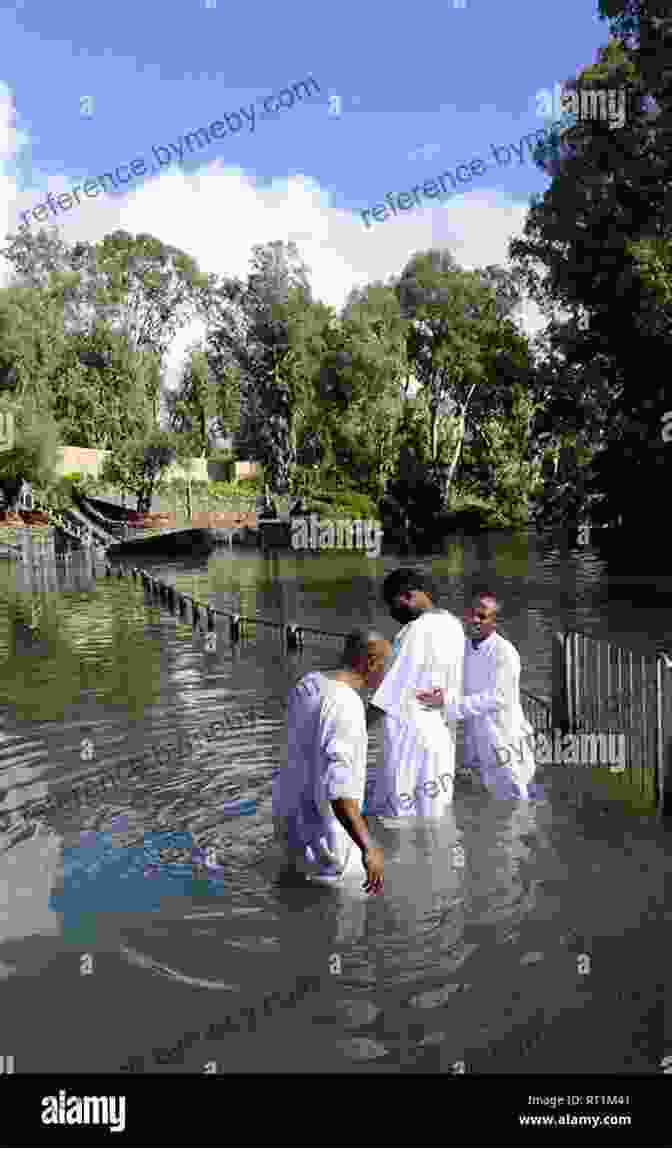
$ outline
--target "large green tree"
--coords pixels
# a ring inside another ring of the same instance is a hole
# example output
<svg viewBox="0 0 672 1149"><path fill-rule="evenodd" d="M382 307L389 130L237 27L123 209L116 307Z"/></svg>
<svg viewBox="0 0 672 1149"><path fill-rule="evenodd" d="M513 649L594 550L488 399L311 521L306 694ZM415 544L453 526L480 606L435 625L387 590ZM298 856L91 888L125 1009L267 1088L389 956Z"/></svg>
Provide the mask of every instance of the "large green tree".
<svg viewBox="0 0 672 1149"><path fill-rule="evenodd" d="M487 273L462 270L448 251L431 250L414 256L404 270L397 286L402 313L409 322L407 341L408 357L416 380L424 392L429 414L430 459L447 499L459 462L472 401L479 387L487 388L492 379L492 362L497 350L515 342L515 329L507 316L514 302L496 289L492 269Z"/></svg>
<svg viewBox="0 0 672 1149"><path fill-rule="evenodd" d="M665 286L670 228L669 201L671 182L668 85L658 76L653 94L642 64L640 35L648 20L634 20L629 6L629 28L621 21L622 38L611 42L577 79L578 87L626 88L628 96L626 124L615 130L597 119L581 121L566 134L573 148L551 160L552 183L545 195L534 199L522 239L511 243L510 253L530 292L550 315L549 340L553 355L562 362L557 391L551 396L547 412L557 428L572 430L593 448L585 474L575 486L582 490L580 506L571 494L572 514L580 516L596 505L613 520L620 517L626 525L651 532L655 518L649 493L668 481L672 459L661 436L661 417L668 404L657 366L669 353L670 315ZM541 150L537 162L545 168L548 158Z"/></svg>
<svg viewBox="0 0 672 1149"><path fill-rule="evenodd" d="M300 262L295 245L277 242L253 248L250 272L246 281L228 280L219 288L219 311L208 332L208 357L216 378L230 378L233 367L240 384L242 424L238 441L247 444L267 471L274 489L280 493L288 489L292 469L296 462L302 412L310 401L315 357L321 346L321 334L330 313L328 308L313 301L308 278L308 269Z"/></svg>
<svg viewBox="0 0 672 1149"><path fill-rule="evenodd" d="M158 420L162 370L167 349L177 333L189 323L207 314L214 296L216 277L201 273L195 260L184 252L147 234L134 236L121 230L106 236L98 243L77 243L71 247L64 243L55 231L32 233L24 229L17 236L7 236L8 246L1 252L12 266L16 283L49 292L62 300L65 330L89 337L99 324L124 337L130 349L141 354L145 360L144 383L156 425Z"/></svg>
<svg viewBox="0 0 672 1149"><path fill-rule="evenodd" d="M393 284L374 283L351 293L338 323L330 323L325 333L316 386L319 403L319 428L330 447L331 482L343 486L357 485L377 498L381 495L397 461L397 431L408 384L407 336L408 324L403 318Z"/></svg>

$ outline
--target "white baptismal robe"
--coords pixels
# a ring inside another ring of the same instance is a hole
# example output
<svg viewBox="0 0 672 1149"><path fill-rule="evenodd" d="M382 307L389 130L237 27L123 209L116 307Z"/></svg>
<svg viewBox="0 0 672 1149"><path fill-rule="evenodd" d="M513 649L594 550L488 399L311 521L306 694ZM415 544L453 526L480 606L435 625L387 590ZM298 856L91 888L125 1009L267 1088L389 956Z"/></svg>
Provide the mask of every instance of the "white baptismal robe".
<svg viewBox="0 0 672 1149"><path fill-rule="evenodd" d="M464 650L464 630L458 619L446 611L427 611L400 630L393 645L396 656L381 685L371 698L371 704L385 712L384 729L384 761L378 771L368 807L372 814L390 817L414 815L425 817L440 817L452 802L455 765L456 722L445 722L440 711L421 707L416 698L416 691L440 686L452 700L461 697Z"/></svg>
<svg viewBox="0 0 672 1149"><path fill-rule="evenodd" d="M443 711L448 721L465 720L465 766L478 769L485 786L501 798L528 798L527 788L535 772L532 725L525 719L520 702L520 658L514 646L495 631L475 648L470 639L466 642L464 668L464 698L460 703L448 702Z"/></svg>
<svg viewBox="0 0 672 1149"><path fill-rule="evenodd" d="M346 874L366 875L360 851L334 814L331 802L339 798L350 798L358 801L360 811L364 797L368 740L364 704L356 691L346 684L317 672L310 672L299 681L289 695L287 723L287 762L274 780L272 803L275 836L282 844L287 861L309 877L338 881Z"/></svg>

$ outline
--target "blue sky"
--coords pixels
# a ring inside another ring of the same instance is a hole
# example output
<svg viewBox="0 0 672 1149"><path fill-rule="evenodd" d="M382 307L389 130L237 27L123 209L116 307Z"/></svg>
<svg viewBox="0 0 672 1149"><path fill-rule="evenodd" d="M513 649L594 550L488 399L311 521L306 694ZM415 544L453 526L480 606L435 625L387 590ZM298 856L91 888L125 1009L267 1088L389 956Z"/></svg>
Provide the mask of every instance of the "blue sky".
<svg viewBox="0 0 672 1149"><path fill-rule="evenodd" d="M608 24L597 19L597 0L566 0L561 7L522 0L504 6L487 0L466 0L465 9L454 9L452 0L412 8L298 3L237 8L223 0L175 0L169 5L150 0L102 5L72 0L61 8L40 0L19 0L0 10L0 220L2 235L19 229L20 214L43 202L48 191L57 194L142 156L150 169L152 144L168 146L198 128L312 76L322 91L255 125L253 134L246 126L154 174L132 179L125 194L99 194L57 217L65 240L97 240L117 228L151 234L192 254L206 272L245 275L253 243L293 239L311 270L315 296L339 308L351 287L399 273L413 251L448 246L464 267L506 262L507 241L522 230L530 195L545 190L548 178L512 153L509 166L496 167L489 146L513 143L545 123L537 113L536 92L562 82L594 61L598 48L608 40ZM477 158L491 166L462 195L436 200L366 229L360 211ZM171 353L171 372L198 328L181 334ZM536 309L525 308L524 321L529 330L537 327ZM340 97L340 115L330 114L330 94ZM82 114L83 97L92 97L92 114Z"/></svg>

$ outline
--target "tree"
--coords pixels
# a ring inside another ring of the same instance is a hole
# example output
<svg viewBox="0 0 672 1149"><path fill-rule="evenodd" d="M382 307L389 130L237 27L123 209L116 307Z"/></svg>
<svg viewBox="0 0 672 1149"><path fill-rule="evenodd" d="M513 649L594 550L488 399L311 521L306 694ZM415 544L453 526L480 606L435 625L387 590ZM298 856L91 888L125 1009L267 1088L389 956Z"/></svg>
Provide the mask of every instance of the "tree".
<svg viewBox="0 0 672 1149"><path fill-rule="evenodd" d="M195 261L185 253L147 234L135 236L121 230L106 236L99 244L81 242L69 247L55 235L41 231L37 235L24 231L12 238L3 253L13 267L19 282L44 290L48 287L62 302L66 330L87 333L99 322L125 336L131 350L147 355L145 381L155 423L158 419L161 367L168 347L180 329L197 317L207 313L213 302L216 278L200 272Z"/></svg>
<svg viewBox="0 0 672 1149"><path fill-rule="evenodd" d="M137 497L137 513L150 513L153 494L163 472L175 459L177 453L173 433L155 428L148 429L146 433L122 444L104 460L101 470L101 478L106 482Z"/></svg>
<svg viewBox="0 0 672 1149"><path fill-rule="evenodd" d="M402 273L397 289L403 315L409 319L408 355L415 377L425 393L429 412L430 458L435 471L440 476L446 500L459 462L470 404L477 388L486 376L485 355L491 353L499 331L511 329L510 321L501 318L505 306L485 277L480 272L466 272L459 268L450 253L433 250L413 257ZM451 457L447 461L442 455L442 445L446 439L451 426Z"/></svg>
<svg viewBox="0 0 672 1149"><path fill-rule="evenodd" d="M209 360L216 373L227 373L235 366L240 384L242 422L239 439L249 443L269 474L272 488L279 492L288 490L291 471L296 462L300 412L310 398L314 358L329 309L312 301L306 268L300 263L295 245L277 242L254 247L251 270L246 283L230 280L224 283L219 293L219 311L208 333Z"/></svg>
<svg viewBox="0 0 672 1149"><path fill-rule="evenodd" d="M30 394L41 408L48 409L53 381L64 360L67 340L63 329L63 312L60 304L49 291L26 285L10 287L0 291L0 393L12 395L19 407Z"/></svg>
<svg viewBox="0 0 672 1149"><path fill-rule="evenodd" d="M595 458L579 484L582 502L573 509L579 514L605 501L606 494L625 521L647 532L655 528L649 493L663 482L671 461L660 434L660 416L666 408L663 385L655 370L642 372L642 364L665 361L669 350L670 314L667 305L667 244L670 239L669 191L671 174L668 122L663 110L669 106L669 84L656 87L653 109L643 74L639 37L652 9L644 3L636 20L633 5L605 5L628 15L621 23L622 39L602 50L595 65L583 71L577 82L582 86L626 87L628 95L628 117L624 126L615 131L597 120L580 122L566 134L573 142L572 152L556 161L549 191L533 201L522 240L512 241L509 253L535 299L557 313L548 325L553 354L563 359L563 394L553 395L548 414L555 414L555 433L574 428L591 447ZM556 420L561 410L564 424Z"/></svg>
<svg viewBox="0 0 672 1149"><path fill-rule="evenodd" d="M100 321L93 324L90 332L74 332L68 335L62 364L52 380L51 390L54 413L59 425L62 441L68 445L113 450L119 443L142 432L153 417L152 393L154 389L157 366L154 354L146 349L131 348L125 333L111 330L107 323Z"/></svg>
<svg viewBox="0 0 672 1149"><path fill-rule="evenodd" d="M424 549L441 540L440 520L444 507L442 491L431 462L428 430L426 397L422 393L406 403L397 430L397 462L380 503L380 512L386 534L396 538L403 545L411 543Z"/></svg>
<svg viewBox="0 0 672 1149"><path fill-rule="evenodd" d="M57 425L48 410L40 409L33 396L27 396L20 407L14 410L15 424L15 442L12 450L0 452L0 482L9 510L16 510L19 495L24 481L31 483L38 495L44 495L57 480L56 469L59 461L60 447ZM13 407L5 399L1 405L5 411Z"/></svg>
<svg viewBox="0 0 672 1149"><path fill-rule="evenodd" d="M171 428L181 437L188 433L193 455L209 458L213 448L213 438L217 430L221 433L227 429L227 418L217 413L218 399L222 398L211 370L207 354L197 345L189 350L183 369L180 382L177 390L166 395Z"/></svg>

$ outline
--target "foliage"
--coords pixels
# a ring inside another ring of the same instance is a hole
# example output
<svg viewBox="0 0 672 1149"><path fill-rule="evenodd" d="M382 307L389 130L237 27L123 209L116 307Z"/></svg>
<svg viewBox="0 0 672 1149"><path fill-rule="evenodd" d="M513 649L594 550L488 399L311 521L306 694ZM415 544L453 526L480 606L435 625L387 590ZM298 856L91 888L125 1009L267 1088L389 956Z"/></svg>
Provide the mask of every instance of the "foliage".
<svg viewBox="0 0 672 1149"><path fill-rule="evenodd" d="M396 289L403 315L409 319L407 345L409 362L423 391L428 412L429 456L445 500L458 467L473 398L478 388L485 389L481 404L494 401L493 366L500 351L505 350L510 356L512 346L520 347L522 338L507 317L518 298L518 288L503 270L491 267L483 271L468 272L459 268L450 253L434 250L413 257L403 272Z"/></svg>
<svg viewBox="0 0 672 1149"><path fill-rule="evenodd" d="M51 386L52 403L62 442L69 445L110 450L118 443L143 431L152 421L152 401L156 364L152 354L146 350L138 351L130 346L125 335L111 330L107 325L96 322L88 333L75 332L67 337L62 365Z"/></svg>
<svg viewBox="0 0 672 1149"><path fill-rule="evenodd" d="M398 471L389 484L380 505L380 515L384 530L393 537L404 538L421 547L440 541L439 521L444 509L444 499L440 483L427 465L420 461L405 445L400 452Z"/></svg>
<svg viewBox="0 0 672 1149"><path fill-rule="evenodd" d="M666 65L672 29L658 23L654 0L599 0L600 16L611 21L612 39L568 85L628 89L627 123L614 131L598 120L576 122L535 153L535 163L550 179L546 192L532 201L523 236L510 244L511 265L463 270L447 249L416 252L398 276L354 289L339 314L313 299L309 273L294 245L277 242L256 246L245 278L205 276L191 258L151 237L117 232L97 244L66 245L54 231L8 237L14 279L0 294L0 401L27 402L56 423L62 443L109 448L114 458L105 473L144 501L165 487L166 458L224 460L230 481L210 485L208 498L250 503L267 481L275 494L299 495L325 515L376 518L379 505L388 528L430 547L449 530L525 525L531 518L540 527L618 519L656 531L650 492L668 487L672 452L661 436L661 415L671 407L657 364L666 362L672 327L672 225L670 217L672 73ZM164 393L172 437L151 441L162 391L165 350L180 327L197 315L206 322L205 340L187 349L177 391ZM531 341L515 320L525 290L541 309L547 326ZM264 470L258 478L233 483L233 454L217 445L225 435L232 437L237 456L258 461ZM174 492L200 498L196 483L181 483ZM22 469L34 465L24 452Z"/></svg>
<svg viewBox="0 0 672 1149"><path fill-rule="evenodd" d="M23 482L29 480L38 496L46 492L57 481L56 470L60 458L58 429L50 412L40 408L33 396L27 396L20 407L14 410L15 422L15 442L12 449L0 453L0 483L9 509L15 509ZM7 407L6 401L2 406Z"/></svg>
<svg viewBox="0 0 672 1149"><path fill-rule="evenodd" d="M137 496L137 513L147 513L151 511L152 498L163 472L175 459L175 452L174 436L170 432L154 429L143 436L139 436L124 443L113 453L105 458L101 471L101 479L122 491Z"/></svg>
<svg viewBox="0 0 672 1149"><path fill-rule="evenodd" d="M290 471L296 460L297 436L301 429L301 413L309 396L310 372L314 342L319 342L319 332L329 312L327 308L312 301L306 269L299 261L295 245L278 242L254 247L251 270L245 283L231 279L223 284L218 296L219 312L208 333L207 345L210 364L216 378L240 386L242 424L237 435L238 448L249 449L251 458L260 460L268 470L272 489L282 492L288 489Z"/></svg>
<svg viewBox="0 0 672 1149"><path fill-rule="evenodd" d="M217 481L231 482L235 482L235 456L232 450L224 448L217 448L210 454L209 465L214 474L223 476Z"/></svg>
<svg viewBox="0 0 672 1149"><path fill-rule="evenodd" d="M205 351L193 346L183 367L181 380L177 391L168 393L166 397L171 428L178 434L181 444L178 457L209 457L213 450L215 434L222 433L223 421L217 414L217 388Z"/></svg>
<svg viewBox="0 0 672 1149"><path fill-rule="evenodd" d="M583 464L571 489L545 493L557 516L563 504L576 517L603 512L645 533L656 528L649 492L668 482L672 457L660 433L661 414L669 407L657 369L642 372L642 365L665 361L670 332L669 249L671 234L669 204L670 170L669 128L671 96L670 73L646 63L641 48L651 29L652 6L644 1L637 12L629 3L609 5L618 39L601 51L596 64L583 70L577 84L627 88L627 123L614 131L598 120L582 121L567 134L573 147L555 163L550 190L533 201L523 239L512 241L509 252L528 289L550 316L547 334L550 373L560 380L557 365L562 364L563 388L548 388L544 432L558 447L563 435L579 435L596 459Z"/></svg>
<svg viewBox="0 0 672 1149"><path fill-rule="evenodd" d="M310 499L311 508L319 501L324 509L325 517L335 518L344 517L354 520L374 520L377 516L377 506L374 500L360 492L345 490L316 493L315 497Z"/></svg>

